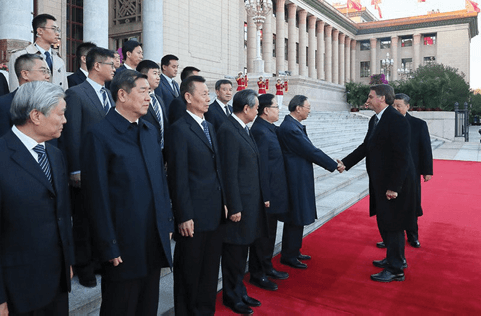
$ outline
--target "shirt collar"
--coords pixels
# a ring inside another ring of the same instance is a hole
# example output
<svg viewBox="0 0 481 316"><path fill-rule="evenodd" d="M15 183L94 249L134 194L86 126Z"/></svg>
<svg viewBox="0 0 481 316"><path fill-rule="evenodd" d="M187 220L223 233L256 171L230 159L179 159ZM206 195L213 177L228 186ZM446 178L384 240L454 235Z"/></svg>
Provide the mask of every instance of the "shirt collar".
<svg viewBox="0 0 481 316"><path fill-rule="evenodd" d="M243 128L245 129L246 125L235 113L232 113L232 116L242 127Z"/></svg>
<svg viewBox="0 0 481 316"><path fill-rule="evenodd" d="M203 129L203 128L202 124L205 119L203 118L205 117L201 118L190 111L188 110L185 111L200 125L202 129Z"/></svg>
<svg viewBox="0 0 481 316"><path fill-rule="evenodd" d="M100 93L101 89L101 88L105 87L92 80L91 78L87 77L87 79L86 79L92 86L97 93Z"/></svg>
<svg viewBox="0 0 481 316"><path fill-rule="evenodd" d="M163 73L161 74L168 82L168 83L172 85L172 80L174 79L170 78Z"/></svg>
<svg viewBox="0 0 481 316"><path fill-rule="evenodd" d="M46 50L41 47L37 44L35 43L36 48L40 51L42 55L45 55ZM48 51L49 52L52 57L52 51L50 47Z"/></svg>
<svg viewBox="0 0 481 316"><path fill-rule="evenodd" d="M118 108L114 107L115 110L119 115L130 123L135 123L139 124L139 119L137 119L137 120L133 122L124 117L117 109Z"/></svg>
<svg viewBox="0 0 481 316"><path fill-rule="evenodd" d="M38 161L38 154L32 149L39 144L44 146L45 149L45 142L39 143L37 143L34 139L20 131L15 124L12 128L12 131L19 139L36 160Z"/></svg>
<svg viewBox="0 0 481 316"><path fill-rule="evenodd" d="M133 68L128 65L129 64L124 63L124 65L127 69L131 70L135 70Z"/></svg>
<svg viewBox="0 0 481 316"><path fill-rule="evenodd" d="M88 71L85 70L81 68L79 68L83 74L87 77L88 77Z"/></svg>
<svg viewBox="0 0 481 316"><path fill-rule="evenodd" d="M386 107L381 111L377 114L376 114L378 118L379 122L380 121L382 116L384 112L387 108L388 106L389 108L389 105Z"/></svg>

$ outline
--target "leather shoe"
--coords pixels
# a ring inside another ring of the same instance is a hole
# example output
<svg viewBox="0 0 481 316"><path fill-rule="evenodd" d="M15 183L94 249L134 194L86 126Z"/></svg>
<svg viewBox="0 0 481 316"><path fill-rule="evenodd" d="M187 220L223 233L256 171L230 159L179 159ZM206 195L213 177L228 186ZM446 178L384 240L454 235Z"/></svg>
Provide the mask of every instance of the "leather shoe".
<svg viewBox="0 0 481 316"><path fill-rule="evenodd" d="M385 268L389 267L389 264L386 258L385 258L381 260L374 260L373 263L374 266L385 269ZM405 259L403 262L402 269L406 269L408 267L407 262Z"/></svg>
<svg viewBox="0 0 481 316"><path fill-rule="evenodd" d="M288 278L289 276L290 275L286 272L279 271L273 268L267 271L266 272L267 277L269 277L273 279L283 280Z"/></svg>
<svg viewBox="0 0 481 316"><path fill-rule="evenodd" d="M97 286L97 283L95 275L93 270L93 266L91 264L87 264L89 265L77 266L74 267L75 273L78 277L79 284L80 284L85 287L92 288Z"/></svg>
<svg viewBox="0 0 481 316"><path fill-rule="evenodd" d="M248 315L253 314L253 310L248 306L242 302L240 302L233 304L229 304L225 302L224 301L224 305L231 309L234 313L241 314L246 314Z"/></svg>
<svg viewBox="0 0 481 316"><path fill-rule="evenodd" d="M249 281L253 285L263 289L268 290L274 291L278 289L278 288L277 284L271 281L265 276L264 276L260 278L255 278L251 277Z"/></svg>
<svg viewBox="0 0 481 316"><path fill-rule="evenodd" d="M281 258L280 261L280 263L291 267L293 268L302 269L307 269L307 265L301 262L297 259L296 258L290 259L285 259Z"/></svg>
<svg viewBox="0 0 481 316"><path fill-rule="evenodd" d="M381 242L377 242L376 245L376 247L381 248L386 248L386 246L382 240Z"/></svg>
<svg viewBox="0 0 481 316"><path fill-rule="evenodd" d="M299 254L297 257L298 260L310 260L311 258L311 256L302 254Z"/></svg>
<svg viewBox="0 0 481 316"><path fill-rule="evenodd" d="M412 247L416 248L420 248L420 242L417 240L413 240L415 241L409 241L409 243Z"/></svg>
<svg viewBox="0 0 481 316"><path fill-rule="evenodd" d="M371 275L371 279L374 281L381 282L402 281L406 280L405 279L405 277L404 273L394 274L385 269L379 273Z"/></svg>
<svg viewBox="0 0 481 316"><path fill-rule="evenodd" d="M243 297L242 295L242 300L245 304L245 305L253 307L257 307L261 306L261 302L256 299L253 298L248 296L249 295L244 295Z"/></svg>

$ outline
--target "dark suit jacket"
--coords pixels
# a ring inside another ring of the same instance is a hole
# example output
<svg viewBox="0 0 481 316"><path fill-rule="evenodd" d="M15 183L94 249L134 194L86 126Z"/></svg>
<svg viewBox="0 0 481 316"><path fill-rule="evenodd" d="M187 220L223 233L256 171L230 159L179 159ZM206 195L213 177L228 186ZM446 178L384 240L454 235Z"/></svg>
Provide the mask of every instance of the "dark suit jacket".
<svg viewBox="0 0 481 316"><path fill-rule="evenodd" d="M212 147L199 124L185 111L184 116L171 126L166 144L167 148L168 178L176 224L179 224L192 219L194 222L195 232L212 231L217 229L224 215L223 189L221 177L221 169L219 153L215 132L212 126L208 122L212 145Z"/></svg>
<svg viewBox="0 0 481 316"><path fill-rule="evenodd" d="M16 90L0 97L0 137L4 135L10 130L12 126L10 110L11 104L16 93L18 89L16 89Z"/></svg>
<svg viewBox="0 0 481 316"><path fill-rule="evenodd" d="M69 88L71 88L84 82L86 79L87 78L83 72L79 69L78 68L77 71L67 77Z"/></svg>
<svg viewBox="0 0 481 316"><path fill-rule="evenodd" d="M7 81L3 73L0 73L0 96L1 96L5 95L9 93L9 86Z"/></svg>
<svg viewBox="0 0 481 316"><path fill-rule="evenodd" d="M342 160L348 170L366 156L366 166L369 177L370 211L371 216L377 215L378 229L388 231L411 230L415 228L416 219L415 194L415 184L414 167L410 147L411 132L407 119L391 106L388 106L374 129L374 115L370 120L367 134L362 144ZM398 193L398 198L387 201L386 194L387 189Z"/></svg>
<svg viewBox="0 0 481 316"><path fill-rule="evenodd" d="M299 226L312 224L317 218L315 188L314 181L313 162L331 172L337 169L337 163L318 148L313 145L308 137L305 126L300 123L290 115L286 115L284 121L280 126L278 132L279 142L284 156L291 203L291 211L286 219L291 223Z"/></svg>
<svg viewBox="0 0 481 316"><path fill-rule="evenodd" d="M222 124L227 120L227 116L225 112L217 101L217 100L215 101L209 105L209 109L207 113L205 115L206 120L210 122L214 127L216 131L217 131Z"/></svg>
<svg viewBox="0 0 481 316"><path fill-rule="evenodd" d="M63 157L60 150L46 143L46 151L50 162L53 185L49 182L36 160L13 132L9 131L4 137L0 138L0 258L0 303L7 302L10 312L23 313L40 308L50 303L56 295L60 284L62 291L70 291L70 267L74 262L70 207L66 169Z"/></svg>
<svg viewBox="0 0 481 316"><path fill-rule="evenodd" d="M169 120L170 124L172 124L176 121L182 117L183 117L186 112L186 102L183 97L179 96L179 97L173 99L169 106L168 105L169 111Z"/></svg>
<svg viewBox="0 0 481 316"><path fill-rule="evenodd" d="M147 114L142 118L149 122L160 130L160 124L151 103L149 107ZM157 95L156 96L158 101L159 101L162 113L164 126L164 138L165 140L166 131L169 127L171 123L170 123L165 110L165 106L163 103L162 99Z"/></svg>
<svg viewBox="0 0 481 316"><path fill-rule="evenodd" d="M288 189L283 154L276 134L277 126L274 125L259 117L258 116L251 128L251 132L256 142L259 151L261 166L261 179L265 181L263 184L263 193L264 201L270 201L270 206L266 211L271 214L278 214L287 213L289 206Z"/></svg>
<svg viewBox="0 0 481 316"><path fill-rule="evenodd" d="M168 189L160 143L159 134L155 127L141 118L138 127L132 129L131 124L114 109L107 116L88 131L83 141L81 156L82 184L94 247L94 252L105 265L106 272L104 276L112 280L125 280L145 277L163 266L172 266L171 252L169 234L174 229ZM115 267L107 261L122 256L123 263Z"/></svg>
<svg viewBox="0 0 481 316"><path fill-rule="evenodd" d="M176 96L171 86L167 81L163 75L161 73L160 78L160 82L159 86L155 89L155 93L162 98L163 102L166 107L166 112L169 113L169 108L172 101ZM180 91L178 84L176 82L178 90Z"/></svg>
<svg viewBox="0 0 481 316"><path fill-rule="evenodd" d="M88 81L84 82L67 90L65 99L67 104L67 109L65 113L67 121L65 125L61 136L59 140L59 146L64 153L67 160L67 164L69 173L82 170L80 168L80 147L83 138L90 127L104 118L106 114L102 104L93 87ZM107 91L111 105L116 106L108 90Z"/></svg>
<svg viewBox="0 0 481 316"><path fill-rule="evenodd" d="M241 220L238 222L227 221L226 228L226 236L224 240L227 243L241 245L249 245L259 237L266 236L267 229L266 218L261 191L259 153L255 141L252 136L248 136L245 130L231 115L226 122L218 129L217 136L219 145L223 177L228 212L228 216L241 212Z"/></svg>
<svg viewBox="0 0 481 316"><path fill-rule="evenodd" d="M411 116L408 112L405 116L409 123L411 128L411 150L416 176L418 178L422 175L433 175L433 160L430 136L426 122L424 120ZM422 217L423 213L421 203L421 185L419 181L416 181L416 193L417 215Z"/></svg>

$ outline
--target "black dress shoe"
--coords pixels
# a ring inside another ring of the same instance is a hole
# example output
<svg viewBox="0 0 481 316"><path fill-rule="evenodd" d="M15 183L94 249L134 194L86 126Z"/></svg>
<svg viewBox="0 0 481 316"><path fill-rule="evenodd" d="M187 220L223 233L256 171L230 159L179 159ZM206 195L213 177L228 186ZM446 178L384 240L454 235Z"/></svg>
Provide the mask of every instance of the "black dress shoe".
<svg viewBox="0 0 481 316"><path fill-rule="evenodd" d="M405 279L405 277L404 273L394 274L385 269L379 273L371 275L371 279L374 281L381 282L402 281L406 280Z"/></svg>
<svg viewBox="0 0 481 316"><path fill-rule="evenodd" d="M417 240L413 240L415 241L409 241L409 243L412 247L416 248L420 248L420 242Z"/></svg>
<svg viewBox="0 0 481 316"><path fill-rule="evenodd" d="M224 302L224 305L231 309L234 313L241 314L246 314L248 315L253 314L253 310L248 306L242 302L234 303L236 304L231 304Z"/></svg>
<svg viewBox="0 0 481 316"><path fill-rule="evenodd" d="M78 277L79 282L82 286L91 288L96 287L97 283L93 268L93 266L89 264L89 265L80 266L76 266L74 267L75 273Z"/></svg>
<svg viewBox="0 0 481 316"><path fill-rule="evenodd" d="M386 258L385 258L381 260L375 260L373 261L373 265L377 267L382 268L384 269L389 267L389 264ZM405 259L403 262L402 269L406 269L408 267L407 262Z"/></svg>
<svg viewBox="0 0 481 316"><path fill-rule="evenodd" d="M271 281L265 276L264 276L260 278L255 278L251 277L249 281L253 285L263 289L268 290L274 291L278 289L278 288L277 284Z"/></svg>
<svg viewBox="0 0 481 316"><path fill-rule="evenodd" d="M261 302L253 298L248 296L249 295L245 295L242 297L242 301L247 305L253 307L257 307L261 306Z"/></svg>
<svg viewBox="0 0 481 316"><path fill-rule="evenodd" d="M289 276L287 272L278 271L273 268L270 270L266 271L266 275L271 278L281 280L287 279Z"/></svg>
<svg viewBox="0 0 481 316"><path fill-rule="evenodd" d="M298 260L310 260L311 258L311 256L302 254L299 254L297 257Z"/></svg>
<svg viewBox="0 0 481 316"><path fill-rule="evenodd" d="M296 258L292 259L285 259L281 258L280 261L280 263L291 267L293 268L302 269L307 269L307 265L301 262L297 259Z"/></svg>
<svg viewBox="0 0 481 316"><path fill-rule="evenodd" d="M376 243L376 247L381 248L386 248L386 244L385 246L384 242L380 241L382 242L378 242Z"/></svg>

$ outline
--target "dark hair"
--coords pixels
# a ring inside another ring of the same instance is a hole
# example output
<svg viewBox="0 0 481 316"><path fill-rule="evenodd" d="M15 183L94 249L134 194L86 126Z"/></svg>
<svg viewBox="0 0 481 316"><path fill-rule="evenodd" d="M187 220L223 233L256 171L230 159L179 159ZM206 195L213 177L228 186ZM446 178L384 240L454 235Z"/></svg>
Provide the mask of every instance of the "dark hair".
<svg viewBox="0 0 481 316"><path fill-rule="evenodd" d="M194 92L195 86L194 82L198 82L205 83L206 80L201 76L200 76L195 75L187 77L184 81L181 82L180 89L180 94L185 100L185 93L189 92L191 94L195 93Z"/></svg>
<svg viewBox="0 0 481 316"><path fill-rule="evenodd" d="M296 110L297 106L301 106L302 107L307 99L307 97L303 95L295 95L291 100L289 103L288 108L290 112L292 112Z"/></svg>
<svg viewBox="0 0 481 316"><path fill-rule="evenodd" d="M76 58L78 66L80 67L81 63L81 58L82 56L86 56L91 49L97 47L97 45L91 42L84 42L77 47L76 52Z"/></svg>
<svg viewBox="0 0 481 316"><path fill-rule="evenodd" d="M403 100L405 105L409 105L410 103L410 97L407 95L403 93L399 93L395 95L395 100Z"/></svg>
<svg viewBox="0 0 481 316"><path fill-rule="evenodd" d="M161 70L163 70L162 68L163 66L167 66L169 65L171 60L179 60L179 58L174 55L170 54L166 55L161 59Z"/></svg>
<svg viewBox="0 0 481 316"><path fill-rule="evenodd" d="M187 77L192 76L194 72L199 72L201 71L197 68L192 66L188 66L184 68L181 73L181 81L185 80Z"/></svg>
<svg viewBox="0 0 481 316"><path fill-rule="evenodd" d="M86 63L88 71L89 71L93 68L95 63L98 62L104 62L108 57L114 58L114 52L110 50L100 47L95 47L91 49L90 50L86 57Z"/></svg>
<svg viewBox="0 0 481 316"><path fill-rule="evenodd" d="M31 70L35 63L36 59L44 61L43 57L37 54L25 54L20 56L16 59L14 66L14 70L17 77L18 78L22 77L21 76L21 71L24 70Z"/></svg>
<svg viewBox="0 0 481 316"><path fill-rule="evenodd" d="M247 105L252 109L255 105L257 97L257 93L254 90L250 89L246 89L241 91L240 91L235 94L233 100L233 111L234 113L238 113L242 112L246 104Z"/></svg>
<svg viewBox="0 0 481 316"><path fill-rule="evenodd" d="M141 73L134 70L127 69L117 74L111 82L110 91L111 89L112 96L115 102L117 102L118 96L118 92L120 89L125 90L128 94L136 85L135 81L141 78L148 79L146 75Z"/></svg>
<svg viewBox="0 0 481 316"><path fill-rule="evenodd" d="M160 66L155 62L151 60L143 60L137 65L136 69L138 72L146 74L151 69L160 69Z"/></svg>
<svg viewBox="0 0 481 316"><path fill-rule="evenodd" d="M263 94L258 97L259 101L258 114L259 115L263 114L264 110L264 108L269 107L273 104L273 101L275 97L273 94Z"/></svg>
<svg viewBox="0 0 481 316"><path fill-rule="evenodd" d="M218 80L215 84L215 90L220 90L221 86L221 85L226 84L230 84L232 87L232 82L226 79L222 79Z"/></svg>
<svg viewBox="0 0 481 316"><path fill-rule="evenodd" d="M41 15L37 15L32 21L32 26L34 34L34 38L38 37L37 36L37 29L41 27L45 27L46 23L47 25L47 20L51 20L56 21L56 18L53 16L49 14L39 14Z"/></svg>
<svg viewBox="0 0 481 316"><path fill-rule="evenodd" d="M395 94L394 95L394 90L390 85L384 84L376 84L378 85L374 85L370 86L370 90L375 91L376 95L379 96L385 96L385 103L391 106L394 102Z"/></svg>
<svg viewBox="0 0 481 316"><path fill-rule="evenodd" d="M127 52L131 52L132 53L135 48L140 46L141 48L142 46L142 44L135 40L129 40L122 44L122 54L125 61L127 58Z"/></svg>

